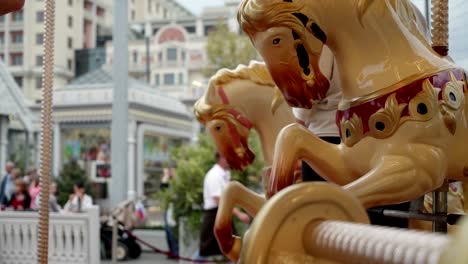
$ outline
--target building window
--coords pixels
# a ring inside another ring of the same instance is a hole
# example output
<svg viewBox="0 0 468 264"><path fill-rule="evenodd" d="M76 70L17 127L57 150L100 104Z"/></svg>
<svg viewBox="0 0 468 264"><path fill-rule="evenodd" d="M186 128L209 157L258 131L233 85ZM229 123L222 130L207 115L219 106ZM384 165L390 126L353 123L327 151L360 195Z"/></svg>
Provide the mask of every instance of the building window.
<svg viewBox="0 0 468 264"><path fill-rule="evenodd" d="M0 23L3 23L5 19L3 18L6 16L0 16Z"/></svg>
<svg viewBox="0 0 468 264"><path fill-rule="evenodd" d="M12 13L12 21L15 22L22 22L23 20L23 11L18 11L20 12L16 12Z"/></svg>
<svg viewBox="0 0 468 264"><path fill-rule="evenodd" d="M44 21L44 11L39 11L37 12L36 13L36 22L38 22L39 23Z"/></svg>
<svg viewBox="0 0 468 264"><path fill-rule="evenodd" d="M186 26L185 28L188 33L195 33L196 31L196 27L194 26Z"/></svg>
<svg viewBox="0 0 468 264"><path fill-rule="evenodd" d="M186 55L185 51L182 51L181 56L182 61L185 62Z"/></svg>
<svg viewBox="0 0 468 264"><path fill-rule="evenodd" d="M184 82L184 78L183 73L179 73L178 76L178 80L179 84L183 84Z"/></svg>
<svg viewBox="0 0 468 264"><path fill-rule="evenodd" d="M36 35L36 44L38 45L42 45L43 43L43 39L44 35L43 33L39 33L37 34Z"/></svg>
<svg viewBox="0 0 468 264"><path fill-rule="evenodd" d="M135 20L135 12L133 9L131 12L131 19L134 20Z"/></svg>
<svg viewBox="0 0 468 264"><path fill-rule="evenodd" d="M11 33L12 43L18 44L23 42L23 32L21 31L14 31L12 32Z"/></svg>
<svg viewBox="0 0 468 264"><path fill-rule="evenodd" d="M138 53L135 49L132 54L133 58L133 63L137 63L138 61Z"/></svg>
<svg viewBox="0 0 468 264"><path fill-rule="evenodd" d="M43 64L43 57L42 55L38 55L37 57L36 55L36 66L42 66Z"/></svg>
<svg viewBox="0 0 468 264"><path fill-rule="evenodd" d="M160 85L160 78L159 74L156 74L155 77L155 85L158 86Z"/></svg>
<svg viewBox="0 0 468 264"><path fill-rule="evenodd" d="M73 26L73 17L69 16L68 17L68 27L72 28Z"/></svg>
<svg viewBox="0 0 468 264"><path fill-rule="evenodd" d="M68 36L67 41L68 48L72 49L73 47L73 41L71 37L69 37Z"/></svg>
<svg viewBox="0 0 468 264"><path fill-rule="evenodd" d="M167 18L167 10L165 7L163 10L163 18Z"/></svg>
<svg viewBox="0 0 468 264"><path fill-rule="evenodd" d="M4 54L2 54L4 53L0 54L0 60L2 60L3 62L4 58Z"/></svg>
<svg viewBox="0 0 468 264"><path fill-rule="evenodd" d="M68 0L68 4L69 6L73 6L73 0Z"/></svg>
<svg viewBox="0 0 468 264"><path fill-rule="evenodd" d="M164 85L174 85L175 83L175 77L173 73L165 73L163 79L164 77Z"/></svg>
<svg viewBox="0 0 468 264"><path fill-rule="evenodd" d="M98 6L96 10L96 12L97 16L102 17L105 15L105 9L99 6Z"/></svg>
<svg viewBox="0 0 468 264"><path fill-rule="evenodd" d="M36 77L35 84L36 89L41 89L42 87L42 77Z"/></svg>
<svg viewBox="0 0 468 264"><path fill-rule="evenodd" d="M89 11L93 10L92 9L92 4L91 2L86 0L85 2L84 0L84 8Z"/></svg>
<svg viewBox="0 0 468 264"><path fill-rule="evenodd" d="M67 65L69 70L72 71L73 69L73 64L71 59L67 59Z"/></svg>
<svg viewBox="0 0 468 264"><path fill-rule="evenodd" d="M11 59L11 65L16 66L22 65L23 63L23 54L21 53L12 53L11 55L10 53Z"/></svg>
<svg viewBox="0 0 468 264"><path fill-rule="evenodd" d="M23 85L23 78L19 76L15 76L14 79L17 84L21 89Z"/></svg>
<svg viewBox="0 0 468 264"><path fill-rule="evenodd" d="M168 48L167 51L167 60L170 61L176 61L177 59L177 49L175 48Z"/></svg>
<svg viewBox="0 0 468 264"><path fill-rule="evenodd" d="M2 32L0 32L0 44L4 44L4 33Z"/></svg>

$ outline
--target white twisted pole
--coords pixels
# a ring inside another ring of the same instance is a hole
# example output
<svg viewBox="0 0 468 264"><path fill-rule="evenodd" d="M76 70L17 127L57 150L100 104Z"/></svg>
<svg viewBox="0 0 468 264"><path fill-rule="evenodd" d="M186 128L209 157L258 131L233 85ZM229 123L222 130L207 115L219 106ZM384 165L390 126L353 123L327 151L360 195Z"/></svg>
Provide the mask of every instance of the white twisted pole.
<svg viewBox="0 0 468 264"><path fill-rule="evenodd" d="M52 113L53 93L52 95L54 72L54 50L55 10L55 0L45 0L45 14L44 55L44 59L42 79L41 132L40 172L41 178L40 185L41 183L40 204L39 213L38 250L37 257L39 264L44 264L48 263L48 245L49 223L49 191L50 177L52 158Z"/></svg>

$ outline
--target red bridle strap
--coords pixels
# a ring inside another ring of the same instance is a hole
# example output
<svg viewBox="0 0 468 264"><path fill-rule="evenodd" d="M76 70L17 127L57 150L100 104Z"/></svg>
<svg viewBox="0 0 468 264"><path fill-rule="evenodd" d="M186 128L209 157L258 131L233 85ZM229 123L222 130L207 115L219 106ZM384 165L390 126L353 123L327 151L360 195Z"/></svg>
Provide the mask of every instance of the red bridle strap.
<svg viewBox="0 0 468 264"><path fill-rule="evenodd" d="M241 114L241 113L234 109L231 109L227 111L232 114L237 121L242 125L248 129L251 129L253 126L252 122L247 118ZM217 88L218 94L221 99L223 104L227 105L229 104L229 100L222 86L218 86L218 90Z"/></svg>

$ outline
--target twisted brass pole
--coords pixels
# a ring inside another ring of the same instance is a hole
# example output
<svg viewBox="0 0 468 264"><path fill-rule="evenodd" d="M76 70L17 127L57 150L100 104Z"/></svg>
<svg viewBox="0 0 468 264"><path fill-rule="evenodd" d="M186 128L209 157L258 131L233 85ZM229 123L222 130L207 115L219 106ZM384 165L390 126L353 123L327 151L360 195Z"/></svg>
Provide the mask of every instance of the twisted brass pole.
<svg viewBox="0 0 468 264"><path fill-rule="evenodd" d="M37 257L39 264L44 264L48 263L48 245L49 223L49 188L52 157L52 105L53 93L52 95L54 72L54 31L55 27L54 23L55 15L55 0L45 0L45 14L44 55L44 60L42 78L42 94L41 117L41 140L40 165L41 185L38 232L38 246Z"/></svg>
<svg viewBox="0 0 468 264"><path fill-rule="evenodd" d="M432 13L431 17L432 23L432 38L433 46L434 50L442 56L447 56L448 54L449 27L449 15L448 10L449 0L432 0Z"/></svg>

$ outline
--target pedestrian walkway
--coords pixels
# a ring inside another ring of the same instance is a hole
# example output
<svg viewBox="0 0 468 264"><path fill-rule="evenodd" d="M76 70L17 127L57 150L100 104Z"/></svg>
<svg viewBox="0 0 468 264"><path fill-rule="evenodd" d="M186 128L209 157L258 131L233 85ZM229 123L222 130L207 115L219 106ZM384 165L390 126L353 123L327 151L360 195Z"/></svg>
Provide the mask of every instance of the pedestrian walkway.
<svg viewBox="0 0 468 264"><path fill-rule="evenodd" d="M130 260L123 262L118 262L118 263L139 264L175 264L179 262L176 260L170 260L164 255L147 252L143 252L140 258L134 260ZM102 260L101 263L104 264L109 264L113 262L110 260Z"/></svg>

